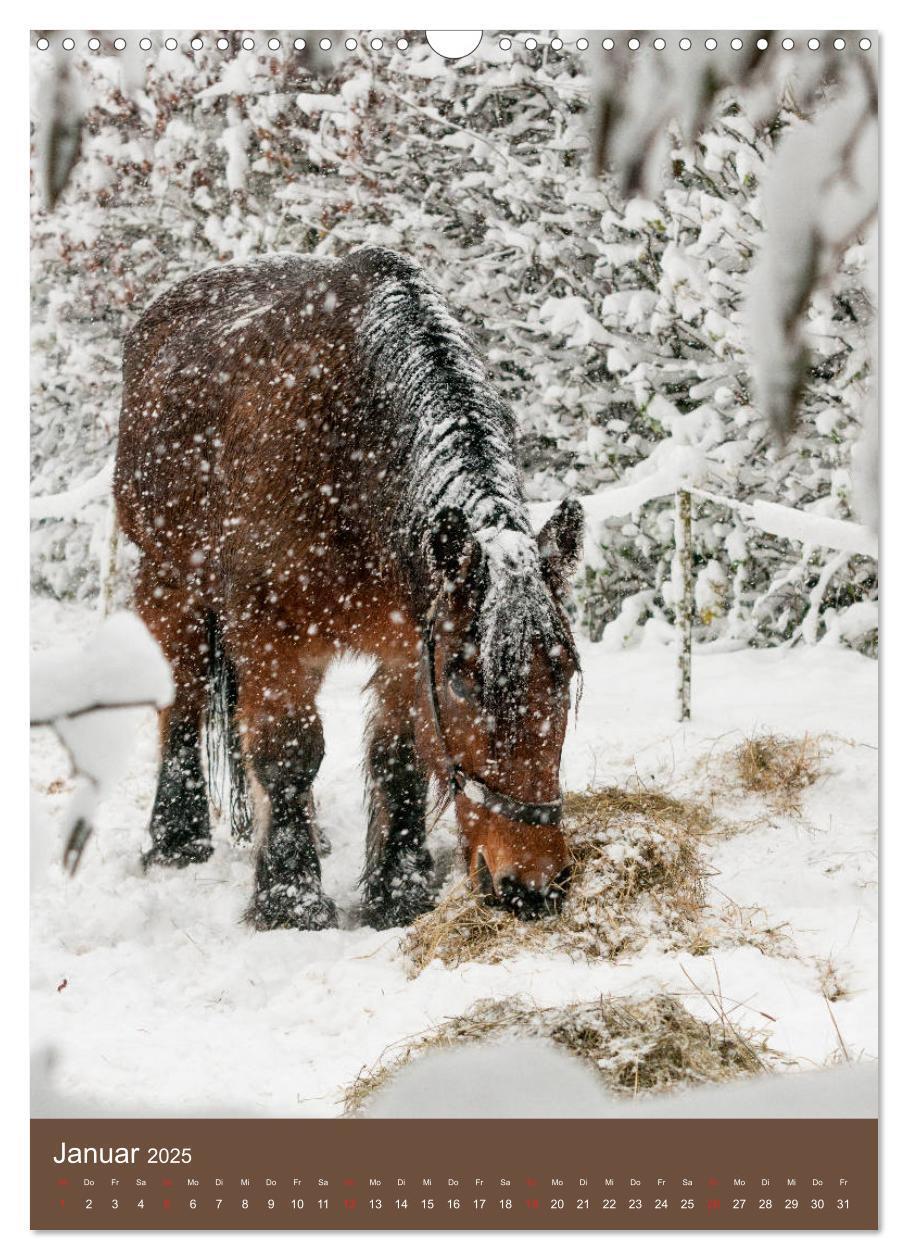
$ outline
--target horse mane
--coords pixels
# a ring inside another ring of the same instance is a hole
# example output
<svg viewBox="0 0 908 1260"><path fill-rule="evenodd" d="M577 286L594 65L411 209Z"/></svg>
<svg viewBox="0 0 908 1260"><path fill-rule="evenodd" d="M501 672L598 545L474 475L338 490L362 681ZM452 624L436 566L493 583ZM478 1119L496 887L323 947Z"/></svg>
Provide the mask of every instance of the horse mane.
<svg viewBox="0 0 908 1260"><path fill-rule="evenodd" d="M396 443L392 464L396 493L394 529L400 555L415 590L426 592L427 565L425 548L431 524L444 507L460 508L484 555L479 581L477 630L484 704L504 740L514 733L525 712L525 686L534 643L542 645L557 672L559 655L576 665L576 651L566 618L543 575L538 549L524 504L514 452L515 417L494 388L474 344L437 289L419 268L392 251L368 248L351 256L367 269L371 283L359 337L372 408L389 409Z"/></svg>
<svg viewBox="0 0 908 1260"><path fill-rule="evenodd" d="M358 338L368 382L371 406L391 411L396 445L392 462L399 483L395 525L405 554L424 545L426 527L445 506L462 509L475 536L485 529L515 529L528 534L530 530L514 456L515 417L494 388L474 344L437 289L419 268L391 250L369 248L352 255L367 264L372 282Z"/></svg>

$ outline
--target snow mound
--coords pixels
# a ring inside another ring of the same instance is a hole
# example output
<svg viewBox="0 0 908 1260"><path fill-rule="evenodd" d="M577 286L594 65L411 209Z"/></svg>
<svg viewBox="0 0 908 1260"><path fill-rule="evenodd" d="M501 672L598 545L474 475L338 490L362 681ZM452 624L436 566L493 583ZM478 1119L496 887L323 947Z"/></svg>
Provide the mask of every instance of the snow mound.
<svg viewBox="0 0 908 1260"><path fill-rule="evenodd" d="M769 1060L764 1041L753 1033L743 1033L726 1018L708 1021L692 1016L674 996L658 994L642 1000L612 998L540 1008L519 997L504 1001L483 1001L398 1050L391 1061L360 1075L347 1092L347 1109L355 1114L371 1103L371 1095L430 1049L482 1042L499 1053L490 1059L492 1073L479 1090L492 1095L482 1100L493 1107L489 1114L500 1115L497 1106L530 1108L522 1114L540 1114L535 1107L587 1106L595 1097L593 1085L605 1086L611 1095L636 1097L642 1093L730 1079L766 1070ZM464 1088L435 1100L436 1105L460 1108L470 1100L474 1085L471 1077L459 1075ZM513 1050L528 1070L527 1077L504 1062ZM413 1070L417 1081L433 1081L433 1069ZM551 1044L570 1052L568 1061L551 1057ZM565 1077L564 1099L557 1079L546 1086L544 1079L549 1073ZM526 1036L539 1039L546 1055L533 1053ZM391 1106L400 1096L391 1084ZM587 1066L583 1078L577 1071L578 1062ZM409 1089L405 1078L402 1095L405 1100Z"/></svg>
<svg viewBox="0 0 908 1260"><path fill-rule="evenodd" d="M590 1070L554 1046L527 1038L517 1038L504 1044L462 1046L431 1051L401 1068L393 1078L377 1089L361 1113L367 1118L726 1118L872 1118L878 1114L878 1074L876 1064L846 1065L827 1070L780 1075L763 1075L751 1080L693 1088L677 1094L628 1100L610 1095Z"/></svg>

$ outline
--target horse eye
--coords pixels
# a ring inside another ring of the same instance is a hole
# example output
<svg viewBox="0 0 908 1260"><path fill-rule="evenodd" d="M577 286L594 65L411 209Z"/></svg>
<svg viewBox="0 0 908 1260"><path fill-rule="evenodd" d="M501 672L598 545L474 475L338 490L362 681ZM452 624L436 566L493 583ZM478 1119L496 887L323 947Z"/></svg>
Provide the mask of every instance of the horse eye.
<svg viewBox="0 0 908 1260"><path fill-rule="evenodd" d="M456 699L462 702L472 698L473 694L471 687L461 675L457 674L453 674L449 676L448 683L449 689Z"/></svg>

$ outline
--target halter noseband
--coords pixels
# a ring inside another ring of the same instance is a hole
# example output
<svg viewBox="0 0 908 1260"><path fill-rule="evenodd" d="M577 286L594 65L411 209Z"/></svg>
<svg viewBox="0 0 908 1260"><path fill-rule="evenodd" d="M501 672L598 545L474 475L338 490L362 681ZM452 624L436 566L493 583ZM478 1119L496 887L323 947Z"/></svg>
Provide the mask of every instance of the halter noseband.
<svg viewBox="0 0 908 1260"><path fill-rule="evenodd" d="M432 609L423 638L424 651L428 676L430 703L436 735L443 755L452 794L462 793L471 801L511 821L533 826L557 825L561 822L563 802L561 796L554 800L538 802L527 802L510 796L494 788L478 775L469 775L451 756L441 720L435 674L435 641L434 634L437 611Z"/></svg>

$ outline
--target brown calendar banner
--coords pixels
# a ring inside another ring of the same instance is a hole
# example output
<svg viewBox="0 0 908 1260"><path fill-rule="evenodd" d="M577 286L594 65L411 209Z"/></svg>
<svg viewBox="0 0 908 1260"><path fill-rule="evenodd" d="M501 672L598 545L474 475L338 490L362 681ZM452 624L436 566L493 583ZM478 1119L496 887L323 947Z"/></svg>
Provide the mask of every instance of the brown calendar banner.
<svg viewBox="0 0 908 1260"><path fill-rule="evenodd" d="M384 1120L338 1124L327 1120L32 1121L32 1227L40 1229L787 1229L876 1229L877 1122L872 1120L635 1120L571 1120Z"/></svg>
<svg viewBox="0 0 908 1260"><path fill-rule="evenodd" d="M35 1229L874 1229L877 1209L878 1025L877 857L879 33L865 30L329 30L36 30L31 32L31 352L32 1210Z"/></svg>

